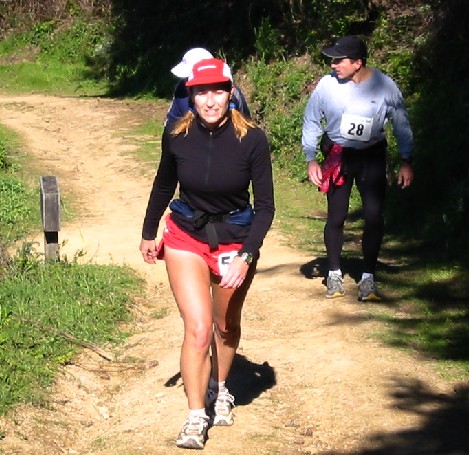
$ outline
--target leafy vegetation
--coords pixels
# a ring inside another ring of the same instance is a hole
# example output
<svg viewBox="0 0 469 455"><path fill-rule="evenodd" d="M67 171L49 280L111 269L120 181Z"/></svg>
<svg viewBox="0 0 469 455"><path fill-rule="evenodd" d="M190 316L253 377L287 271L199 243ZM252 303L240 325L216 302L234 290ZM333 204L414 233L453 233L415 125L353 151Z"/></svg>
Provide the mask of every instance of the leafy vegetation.
<svg viewBox="0 0 469 455"><path fill-rule="evenodd" d="M0 243L10 244L20 239L30 230L33 225L38 223L39 219L39 214L36 208L39 196L38 191L28 187L27 183L22 181L16 171L16 167L12 161L14 155L13 148L14 141L5 129L0 128Z"/></svg>
<svg viewBox="0 0 469 455"><path fill-rule="evenodd" d="M48 387L51 383L59 366L68 363L85 343L102 345L109 342L118 342L125 334L115 326L129 319L128 307L130 300L129 292L135 291L138 281L129 271L117 266L80 265L74 260L70 262L63 260L59 263L44 263L32 249L30 245L25 245L19 253L4 266L0 296L0 362L2 366L0 373L0 415L11 406L23 402L42 406L46 402Z"/></svg>
<svg viewBox="0 0 469 455"><path fill-rule="evenodd" d="M105 93L107 85L103 80L106 55L105 51L110 39L109 27L99 19L88 22L83 19L76 19L67 26L54 20L45 21L33 25L32 28L21 33L8 35L0 43L0 88L9 91L15 91L17 87L27 91L53 92L57 94L66 94L95 95Z"/></svg>

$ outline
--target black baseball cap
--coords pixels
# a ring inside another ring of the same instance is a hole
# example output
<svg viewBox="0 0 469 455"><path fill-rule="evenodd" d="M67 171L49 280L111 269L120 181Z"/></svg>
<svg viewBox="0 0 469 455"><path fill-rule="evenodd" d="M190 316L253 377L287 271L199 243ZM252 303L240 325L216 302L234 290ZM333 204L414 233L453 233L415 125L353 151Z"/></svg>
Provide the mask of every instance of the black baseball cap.
<svg viewBox="0 0 469 455"><path fill-rule="evenodd" d="M354 59L362 58L367 59L367 48L365 44L361 39L354 35L349 35L339 39L333 46L323 48L322 53L327 56L334 58L350 58Z"/></svg>

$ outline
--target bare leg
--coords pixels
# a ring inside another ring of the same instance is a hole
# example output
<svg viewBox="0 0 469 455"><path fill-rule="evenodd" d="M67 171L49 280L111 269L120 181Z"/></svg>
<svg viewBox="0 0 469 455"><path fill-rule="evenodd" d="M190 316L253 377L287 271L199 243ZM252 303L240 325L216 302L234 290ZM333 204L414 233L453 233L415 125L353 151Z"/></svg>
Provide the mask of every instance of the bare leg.
<svg viewBox="0 0 469 455"><path fill-rule="evenodd" d="M209 352L213 336L211 295L210 290L210 273L207 265L200 256L190 252L172 249L165 246L165 260L170 284L184 324L184 338L182 346L180 362L181 374L188 400L189 409L202 409L205 405L205 398L211 366Z"/></svg>
<svg viewBox="0 0 469 455"><path fill-rule="evenodd" d="M239 289L228 289L220 288L215 282L212 287L213 301L213 311L214 337L212 343L212 377L218 382L226 380L233 362L234 357L239 344L241 333L241 315L242 309L247 292L252 282L255 271L256 264L254 262L250 268L243 284Z"/></svg>

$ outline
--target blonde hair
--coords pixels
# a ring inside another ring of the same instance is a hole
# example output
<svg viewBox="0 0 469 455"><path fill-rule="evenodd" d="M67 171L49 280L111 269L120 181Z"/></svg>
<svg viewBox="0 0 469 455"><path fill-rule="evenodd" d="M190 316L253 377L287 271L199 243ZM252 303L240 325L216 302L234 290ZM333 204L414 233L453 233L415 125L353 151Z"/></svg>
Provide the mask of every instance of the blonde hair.
<svg viewBox="0 0 469 455"><path fill-rule="evenodd" d="M256 123L252 120L247 118L241 113L237 110L233 108L231 111L231 115L236 137L240 140L245 136L250 128L255 128L257 127ZM195 118L195 113L190 109L181 119L177 121L171 133L172 137L181 134L187 135L190 127Z"/></svg>

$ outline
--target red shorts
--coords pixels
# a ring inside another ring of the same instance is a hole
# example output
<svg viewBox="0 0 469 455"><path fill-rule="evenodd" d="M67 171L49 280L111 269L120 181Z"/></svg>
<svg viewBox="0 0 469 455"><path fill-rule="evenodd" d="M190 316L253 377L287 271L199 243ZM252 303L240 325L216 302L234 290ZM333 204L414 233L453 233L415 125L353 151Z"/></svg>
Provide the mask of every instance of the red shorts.
<svg viewBox="0 0 469 455"><path fill-rule="evenodd" d="M166 245L171 248L179 250L189 251L198 255L205 261L212 272L217 275L222 276L226 271L230 262L242 247L242 243L219 244L217 249L211 250L209 245L194 238L178 227L171 218L171 214L168 214L165 219L166 224L163 232L163 236L158 246L157 259L164 259L164 246Z"/></svg>

